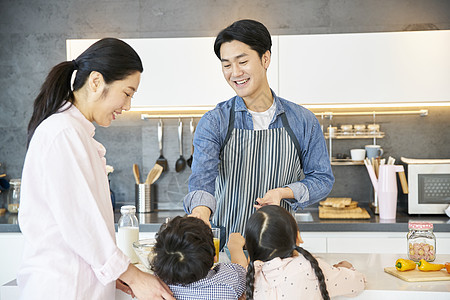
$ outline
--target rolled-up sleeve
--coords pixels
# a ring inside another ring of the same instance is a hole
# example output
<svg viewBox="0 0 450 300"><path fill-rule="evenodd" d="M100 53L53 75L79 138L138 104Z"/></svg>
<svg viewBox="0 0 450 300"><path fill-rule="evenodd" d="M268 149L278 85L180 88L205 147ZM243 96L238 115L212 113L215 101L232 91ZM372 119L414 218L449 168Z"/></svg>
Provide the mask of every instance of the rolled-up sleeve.
<svg viewBox="0 0 450 300"><path fill-rule="evenodd" d="M306 207L323 199L331 192L334 182L334 177L332 171L325 140L319 123L316 117L309 111L302 108L301 112L296 110L297 116L301 116L300 121L295 122L290 119L289 121L300 145L300 158L302 165L303 172L305 177L301 180L286 186L292 189L295 198L295 202L290 204L296 209Z"/></svg>
<svg viewBox="0 0 450 300"><path fill-rule="evenodd" d="M215 185L216 179L219 173L218 166L219 168L221 146L223 141L221 136L222 132L228 129L222 125L212 114L211 110L203 116L199 122L196 129L193 142L194 146L194 150L192 166L192 173L189 179L189 192L184 198L183 203L186 213L191 213L193 208L197 206L207 206L212 212L211 217L216 210Z"/></svg>

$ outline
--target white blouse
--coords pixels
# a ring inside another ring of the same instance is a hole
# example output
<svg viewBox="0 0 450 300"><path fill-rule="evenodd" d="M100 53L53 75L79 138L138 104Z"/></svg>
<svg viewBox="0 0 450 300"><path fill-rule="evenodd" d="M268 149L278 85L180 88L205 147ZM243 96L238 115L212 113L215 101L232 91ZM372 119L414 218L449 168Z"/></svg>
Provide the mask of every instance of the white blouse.
<svg viewBox="0 0 450 300"><path fill-rule="evenodd" d="M320 291L319 282L309 261L302 255L282 259L275 258L267 262L255 261L254 300L279 299L290 299L288 300L301 299L316 300L323 299ZM330 298L340 296L354 297L365 289L365 277L361 272L343 267L333 267L319 258L316 258L323 273Z"/></svg>
<svg viewBox="0 0 450 300"><path fill-rule="evenodd" d="M94 125L84 117L75 106L71 106L68 110L52 115L41 123L36 130L27 151L23 170L21 188L21 200L19 214L19 225L25 239L23 258L17 279L22 299L114 299L115 291L115 280L128 268L129 260L116 246L115 237L114 219L106 171L105 148L93 138L95 131ZM68 107L67 103L63 109Z"/></svg>

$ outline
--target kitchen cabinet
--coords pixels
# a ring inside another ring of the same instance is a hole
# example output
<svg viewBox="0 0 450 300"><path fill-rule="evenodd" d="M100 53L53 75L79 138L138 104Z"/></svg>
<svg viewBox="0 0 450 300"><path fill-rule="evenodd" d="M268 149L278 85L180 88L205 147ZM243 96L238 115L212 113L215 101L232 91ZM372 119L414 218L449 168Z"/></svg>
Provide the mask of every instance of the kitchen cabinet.
<svg viewBox="0 0 450 300"><path fill-rule="evenodd" d="M281 96L295 102L304 104L345 103L382 103L450 101L450 89L447 84L450 80L450 30L431 31L397 32L344 34L323 34L279 36L279 92Z"/></svg>
<svg viewBox="0 0 450 300"><path fill-rule="evenodd" d="M406 232L301 232L302 238L305 242L303 246L311 252L318 253L400 253L407 255L407 247ZM436 240L436 251L440 254L450 254L450 232L435 232ZM325 245L325 249L319 245ZM321 244L317 243L321 239Z"/></svg>
<svg viewBox="0 0 450 300"><path fill-rule="evenodd" d="M24 244L24 239L22 233L0 233L0 264L1 268L0 277L0 286L9 281L15 278L21 261Z"/></svg>
<svg viewBox="0 0 450 300"><path fill-rule="evenodd" d="M206 111L212 108L218 103L226 100L235 95L234 91L224 79L221 68L221 63L213 51L215 37L197 37L193 38L161 38L123 39L132 46L139 55L143 63L144 71L141 76L141 81L137 92L134 96L131 105L134 110L144 109L158 110L162 109L173 110L193 110L206 107ZM276 93L278 88L278 37L273 37L272 61L268 70L268 78L270 86ZM77 57L96 40L76 40L70 39L66 41L67 51L67 59L71 60Z"/></svg>
<svg viewBox="0 0 450 300"><path fill-rule="evenodd" d="M12 233L0 233L0 264L1 268L0 277L0 286L9 281L15 278L21 262L24 244L24 239L22 233L18 232ZM155 232L140 232L139 238L142 239L152 238L155 236Z"/></svg>
<svg viewBox="0 0 450 300"><path fill-rule="evenodd" d="M292 35L272 36L273 43L271 64L268 70L269 84L279 96L300 104L388 103L409 102L429 102L450 101L450 54L450 30L338 34ZM139 90L132 102L132 109L140 110L207 110L236 94L223 78L220 62L213 52L214 37L194 37L190 38L159 38L125 39L139 54L144 64L144 69ZM96 40L80 40L68 39L67 44L67 59L71 61Z"/></svg>

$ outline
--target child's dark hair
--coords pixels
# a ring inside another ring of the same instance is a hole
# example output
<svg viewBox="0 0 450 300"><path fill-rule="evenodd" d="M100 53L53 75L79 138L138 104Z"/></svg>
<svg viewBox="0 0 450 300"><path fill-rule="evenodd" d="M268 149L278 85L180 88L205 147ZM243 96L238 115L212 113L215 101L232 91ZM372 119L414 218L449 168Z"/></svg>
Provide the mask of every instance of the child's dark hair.
<svg viewBox="0 0 450 300"><path fill-rule="evenodd" d="M297 250L302 255L310 262L319 281L319 286L323 299L328 300L329 296L323 274L316 259L306 250L296 245L298 227L296 222L292 215L285 209L279 206L273 205L268 205L261 208L254 213L248 221L245 230L246 247L248 251L250 260L247 271L247 277L246 300L253 300L254 284L254 261L259 260L265 262L277 257L283 258L292 257L293 250Z"/></svg>
<svg viewBox="0 0 450 300"><path fill-rule="evenodd" d="M267 28L263 24L259 22L254 20L244 19L235 22L231 25L221 31L216 38L214 45L214 51L217 57L221 60L220 48L223 43L231 42L235 40L239 41L249 46L258 53L261 58L264 53L271 50L272 43L270 34Z"/></svg>
<svg viewBox="0 0 450 300"><path fill-rule="evenodd" d="M126 43L116 38L105 38L98 41L92 45L74 60L61 63L52 68L42 86L39 94L34 101L33 113L28 126L28 146L36 128L41 122L53 114L57 112L66 101L73 103L73 91L78 90L84 85L92 71L96 71L102 74L106 85L114 81L121 80L135 72L143 72L143 66L140 58L133 48ZM77 71L73 85L73 90L71 88L71 79L72 75L75 70Z"/></svg>
<svg viewBox="0 0 450 300"><path fill-rule="evenodd" d="M200 219L193 217L183 217L177 216L168 223L162 226L159 232L156 236L156 243L154 247L155 256L151 262L152 269L158 277L168 284L180 284L185 285L199 280L206 277L214 262L215 250L213 242L213 235L210 227Z"/></svg>

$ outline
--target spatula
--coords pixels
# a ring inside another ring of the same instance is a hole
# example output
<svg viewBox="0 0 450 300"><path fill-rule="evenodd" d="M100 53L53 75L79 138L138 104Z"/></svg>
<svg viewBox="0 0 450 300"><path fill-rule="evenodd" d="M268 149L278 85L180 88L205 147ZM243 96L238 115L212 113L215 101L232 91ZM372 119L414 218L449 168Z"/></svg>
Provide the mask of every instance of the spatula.
<svg viewBox="0 0 450 300"><path fill-rule="evenodd" d="M135 178L136 184L138 184L139 186L140 182L140 178L139 169L137 164L133 164L133 173Z"/></svg>
<svg viewBox="0 0 450 300"><path fill-rule="evenodd" d="M158 123L158 139L159 145L160 155L156 162L156 164L157 164L163 167L163 171L167 171L168 169L168 163L166 159L163 155L163 123L161 119L160 119Z"/></svg>
<svg viewBox="0 0 450 300"><path fill-rule="evenodd" d="M153 184L160 176L163 170L163 168L161 165L157 164L155 164L148 174L145 183L148 184Z"/></svg>

